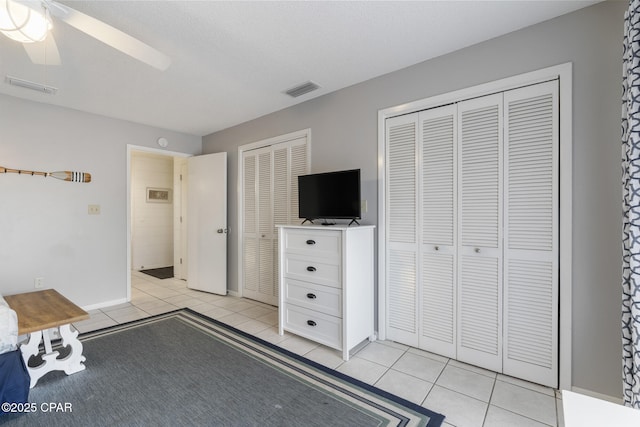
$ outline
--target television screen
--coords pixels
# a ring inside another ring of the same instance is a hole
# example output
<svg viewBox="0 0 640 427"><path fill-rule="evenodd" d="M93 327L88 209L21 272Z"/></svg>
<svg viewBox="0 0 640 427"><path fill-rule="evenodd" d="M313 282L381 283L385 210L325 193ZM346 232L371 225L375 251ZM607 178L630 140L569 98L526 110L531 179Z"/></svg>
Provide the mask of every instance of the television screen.
<svg viewBox="0 0 640 427"><path fill-rule="evenodd" d="M307 220L322 219L361 219L360 174L360 169L298 176L299 194L299 217Z"/></svg>

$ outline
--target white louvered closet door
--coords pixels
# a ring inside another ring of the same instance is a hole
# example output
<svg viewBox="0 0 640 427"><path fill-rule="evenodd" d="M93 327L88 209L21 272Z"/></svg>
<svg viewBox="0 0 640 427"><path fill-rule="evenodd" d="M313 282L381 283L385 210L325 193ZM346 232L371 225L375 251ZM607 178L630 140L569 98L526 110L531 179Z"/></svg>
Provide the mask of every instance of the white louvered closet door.
<svg viewBox="0 0 640 427"><path fill-rule="evenodd" d="M502 368L502 158L502 121L502 94L497 94L458 103L458 234L458 325L457 356L458 360L500 372Z"/></svg>
<svg viewBox="0 0 640 427"><path fill-rule="evenodd" d="M558 369L558 257L559 183L558 82L554 81L504 93L505 107L505 226L504 279L504 373L553 387L557 387Z"/></svg>
<svg viewBox="0 0 640 427"><path fill-rule="evenodd" d="M386 232L387 250L386 254L387 310L387 329L388 339L397 341L417 347L419 343L418 326L418 295L417 291L418 275L418 235L416 231L418 226L418 188L417 163L418 113L388 119L386 123L386 202L387 216Z"/></svg>
<svg viewBox="0 0 640 427"><path fill-rule="evenodd" d="M273 221L272 196L272 150L268 147L243 153L243 245L243 295L253 299L262 300L273 294L275 281L273 275L274 270L273 251L271 247L273 239L272 226Z"/></svg>
<svg viewBox="0 0 640 427"><path fill-rule="evenodd" d="M275 284L274 277L274 263L273 242L274 238L273 227L274 204L273 199L274 194L272 185L274 176L273 157L273 153L270 149L257 155L258 170L257 177L257 196L258 226L258 265L259 277L258 296L254 295L253 298L267 301L274 293ZM251 298L248 294L247 297Z"/></svg>
<svg viewBox="0 0 640 427"><path fill-rule="evenodd" d="M456 268L456 192L457 181L456 172L457 110L455 104L421 112L419 116L420 161L421 166L420 192L421 196L419 204L421 231L421 269L419 277L420 319L420 348L449 357L456 358L456 290L455 286Z"/></svg>
<svg viewBox="0 0 640 427"><path fill-rule="evenodd" d="M290 224L298 220L298 199L297 176L308 173L307 148L307 139L304 137L243 153L243 228L243 296L272 305L278 305L278 293L277 230L274 226Z"/></svg>
<svg viewBox="0 0 640 427"><path fill-rule="evenodd" d="M244 208L243 223L243 266L244 292L254 293L258 293L259 280L258 269L259 265L258 258L258 213L256 201L257 197L256 185L257 179L257 155L244 153L243 158L243 204Z"/></svg>
<svg viewBox="0 0 640 427"><path fill-rule="evenodd" d="M559 234L559 97L557 80L392 118L386 120L385 202L386 232L386 285L387 335L390 339L498 372L553 387L558 385Z"/></svg>

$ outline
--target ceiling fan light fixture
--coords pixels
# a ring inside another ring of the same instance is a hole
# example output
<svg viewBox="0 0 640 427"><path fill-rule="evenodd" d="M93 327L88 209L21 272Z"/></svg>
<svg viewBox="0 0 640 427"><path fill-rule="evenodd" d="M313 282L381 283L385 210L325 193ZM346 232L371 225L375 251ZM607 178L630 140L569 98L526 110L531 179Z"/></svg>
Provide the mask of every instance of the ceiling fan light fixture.
<svg viewBox="0 0 640 427"><path fill-rule="evenodd" d="M51 22L45 9L40 1L18 2L11 0L0 0L0 32L14 40L23 43L30 43L42 41L46 38L48 32L51 28Z"/></svg>

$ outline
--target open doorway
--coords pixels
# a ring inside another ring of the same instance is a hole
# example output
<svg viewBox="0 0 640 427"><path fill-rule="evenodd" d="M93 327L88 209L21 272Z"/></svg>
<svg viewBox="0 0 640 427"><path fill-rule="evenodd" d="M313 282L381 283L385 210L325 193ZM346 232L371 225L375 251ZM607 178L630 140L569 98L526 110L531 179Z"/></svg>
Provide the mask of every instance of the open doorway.
<svg viewBox="0 0 640 427"><path fill-rule="evenodd" d="M128 239L127 254L127 300L131 299L131 270L160 269L171 270L171 277L187 280L186 231L185 211L186 207L186 183L183 179L188 154L167 151L135 146L128 146L127 155L127 204L127 235Z"/></svg>

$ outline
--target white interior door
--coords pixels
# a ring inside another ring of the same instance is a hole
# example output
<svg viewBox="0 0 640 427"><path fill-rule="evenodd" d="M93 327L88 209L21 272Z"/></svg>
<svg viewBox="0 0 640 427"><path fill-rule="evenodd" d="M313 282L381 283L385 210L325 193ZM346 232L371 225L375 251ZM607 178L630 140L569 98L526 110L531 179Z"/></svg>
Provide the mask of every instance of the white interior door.
<svg viewBox="0 0 640 427"><path fill-rule="evenodd" d="M223 295L227 294L227 153L217 153L192 157L187 160L188 176L187 180L188 184L187 233L188 275L187 284L189 288Z"/></svg>

